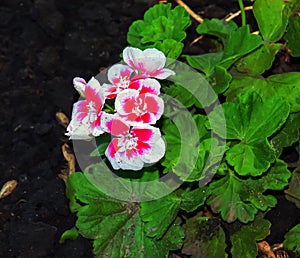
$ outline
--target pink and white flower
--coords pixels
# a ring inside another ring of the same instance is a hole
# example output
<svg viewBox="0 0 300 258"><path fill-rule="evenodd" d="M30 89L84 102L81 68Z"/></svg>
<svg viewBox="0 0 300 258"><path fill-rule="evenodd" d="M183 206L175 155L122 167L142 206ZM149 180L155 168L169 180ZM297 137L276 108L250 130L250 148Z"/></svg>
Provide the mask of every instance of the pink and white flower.
<svg viewBox="0 0 300 258"><path fill-rule="evenodd" d="M66 135L71 137L69 139L90 139L94 136L98 136L103 133L103 131L100 126L103 105L104 103L104 95L99 83L96 79L92 78L85 86L79 89L83 92L85 99L81 100L73 104L72 119L67 129ZM84 83L82 80L82 86ZM77 79L76 83L79 81Z"/></svg>
<svg viewBox="0 0 300 258"><path fill-rule="evenodd" d="M103 85L105 92L106 98L110 99L114 98L122 91L126 89L130 89L143 90L143 92L149 92L158 95L160 92L160 84L157 80L150 78L141 78L134 76L134 70L128 66L120 64L116 64L111 67L108 71L108 80L112 83Z"/></svg>
<svg viewBox="0 0 300 258"><path fill-rule="evenodd" d="M85 95L85 88L88 86L94 88L96 90L100 90L101 87L99 81L93 77L87 82L82 78L80 77L76 77L73 79L73 83L74 87L82 97L83 96Z"/></svg>
<svg viewBox="0 0 300 258"><path fill-rule="evenodd" d="M143 168L144 164L153 164L162 158L165 152L165 144L161 137L159 129L151 126L135 127L130 127L126 121L116 115L107 114L103 114L101 121L102 126L104 131L109 133L115 136L107 147L105 154L114 169L135 170L139 170Z"/></svg>
<svg viewBox="0 0 300 258"><path fill-rule="evenodd" d="M114 65L109 68L107 76L108 76L108 79L111 84L104 84L103 86L105 89L106 97L109 99L115 98L117 94L121 91L130 87L132 74L135 71L127 65L117 64L115 65Z"/></svg>
<svg viewBox="0 0 300 258"><path fill-rule="evenodd" d="M149 48L143 51L137 48L130 47L126 47L123 51L123 56L124 62L128 64L132 68L135 70L135 71L141 78L152 77L159 79L165 79L171 75L175 75L175 72L167 68L164 68L166 62L166 58L164 53L154 48Z"/></svg>
<svg viewBox="0 0 300 258"><path fill-rule="evenodd" d="M153 124L160 118L163 113L164 109L164 103L162 99L156 95L146 92L147 93L142 93L137 90L132 89L128 89L119 93L115 100L115 108L118 114L132 125Z"/></svg>

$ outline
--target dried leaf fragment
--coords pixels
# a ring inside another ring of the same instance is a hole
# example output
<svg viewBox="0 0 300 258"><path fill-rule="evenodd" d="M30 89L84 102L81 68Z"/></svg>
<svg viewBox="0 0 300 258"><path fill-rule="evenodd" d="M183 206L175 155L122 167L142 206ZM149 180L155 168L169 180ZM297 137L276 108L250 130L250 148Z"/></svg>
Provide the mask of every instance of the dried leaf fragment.
<svg viewBox="0 0 300 258"><path fill-rule="evenodd" d="M271 248L269 244L265 241L261 241L257 243L258 250L263 256L261 257L268 258L276 258L276 257Z"/></svg>
<svg viewBox="0 0 300 258"><path fill-rule="evenodd" d="M15 189L17 185L17 181L15 180L11 180L7 182L3 185L3 186L0 192L0 199L1 199L11 194L14 189Z"/></svg>
<svg viewBox="0 0 300 258"><path fill-rule="evenodd" d="M64 157L68 164L68 168L61 171L61 172L59 175L59 177L65 181L66 181L66 178L71 174L75 172L75 156L72 152L68 144L66 143L62 145L62 152Z"/></svg>
<svg viewBox="0 0 300 258"><path fill-rule="evenodd" d="M57 112L56 114L56 118L59 123L60 124L66 128L69 124L69 119L65 114L61 112Z"/></svg>

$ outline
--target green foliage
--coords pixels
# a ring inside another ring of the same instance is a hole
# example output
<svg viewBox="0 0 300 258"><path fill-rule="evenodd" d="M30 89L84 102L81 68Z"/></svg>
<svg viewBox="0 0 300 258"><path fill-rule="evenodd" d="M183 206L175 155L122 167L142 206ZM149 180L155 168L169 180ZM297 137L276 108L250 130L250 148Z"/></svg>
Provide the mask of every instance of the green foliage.
<svg viewBox="0 0 300 258"><path fill-rule="evenodd" d="M286 45L291 51L291 58L300 56L300 20L297 14L300 7L298 0L256 0L253 5L253 12L259 28L259 33L253 33L248 25L239 26L236 22L219 19L206 19L195 30L216 45L211 52L198 55L181 54L184 47L187 28L192 24L188 14L181 5L172 9L170 4L157 4L144 13L144 19L133 22L128 31L127 40L129 44L140 49L157 48L170 58L176 59L181 57L186 63L167 60L168 67L177 73L169 81L161 83L165 110L159 124L166 146L165 156L160 163L139 171L113 171L114 175L108 173L104 162L88 167L85 172L71 174L66 183L71 212L77 213L76 227L65 232L61 237L61 241L76 238L79 234L93 241L95 257L130 258L147 257L168 257L169 250L176 250L195 257L215 258L238 257L253 258L257 256L256 242L262 240L269 234L270 222L264 219L261 212L267 212L277 204L274 192L286 193L286 198L300 208L299 167L291 174L282 156L286 147L299 151L300 123L300 72L290 72L274 74L272 68L278 52L285 51ZM285 235L284 247L300 253L300 228L298 224ZM90 155L102 157L110 140L105 134L97 138L97 148ZM111 188L129 202L120 200L106 194ZM180 187L172 192L166 183L181 183ZM159 181L159 185L139 184L153 180ZM206 207L212 212L210 218L204 216ZM142 195L147 196L148 201L141 201L137 198ZM161 194L169 191L168 195Z"/></svg>
<svg viewBox="0 0 300 258"><path fill-rule="evenodd" d="M285 38L287 41L287 46L291 51L291 55L295 57L299 57L300 55L300 37L299 33L300 29L300 17L297 15L295 15L290 17L289 23L286 34L285 33Z"/></svg>
<svg viewBox="0 0 300 258"><path fill-rule="evenodd" d="M275 135L271 140L271 145L275 148L277 156L279 156L282 152L283 148L286 147L290 146L294 143L298 141L300 136L299 132L300 124L300 112L296 112L298 113L294 113L290 114L287 120L279 132L275 134Z"/></svg>
<svg viewBox="0 0 300 258"><path fill-rule="evenodd" d="M259 29L263 37L266 42L275 42L279 40L283 35L285 33L286 27L288 23L289 13L289 8L287 8L285 1L281 0L274 0L271 2L267 0L256 0L253 6L253 12L259 27Z"/></svg>
<svg viewBox="0 0 300 258"><path fill-rule="evenodd" d="M292 176L289 185L289 187L286 191L286 199L292 202L300 209L300 171L300 166L299 166L293 171Z"/></svg>
<svg viewBox="0 0 300 258"><path fill-rule="evenodd" d="M183 249L182 250L185 254L190 255L193 257L207 257L224 258L229 257L225 251L226 246L225 241L225 234L221 226L220 222L216 219L209 219L198 215L189 219L188 219L186 223L183 228L186 233L186 237L184 243Z"/></svg>
<svg viewBox="0 0 300 258"><path fill-rule="evenodd" d="M243 57L237 62L236 66L238 71L253 76L259 75L263 73L267 70L270 69L274 61L276 55L282 46L282 44L278 43L272 44L265 43L253 52Z"/></svg>
<svg viewBox="0 0 300 258"><path fill-rule="evenodd" d="M238 258L242 257L249 258L253 258L257 256L257 248L256 241L262 240L269 235L270 231L271 223L267 220L263 219L259 214L253 222L247 225L243 225L239 230L232 235L230 239L232 244L231 252L233 258Z"/></svg>
<svg viewBox="0 0 300 258"><path fill-rule="evenodd" d="M271 195L264 195L265 190L281 190L288 184L288 180L290 176L290 172L287 170L287 166L282 161L278 160L266 174L256 179L249 178L247 179L240 178L231 171L225 176L209 185L210 193L211 195L208 197L207 202L214 212L220 212L223 219L230 223L237 219L242 222L246 223L253 220L258 210L265 211L270 207L274 207L276 204L276 198Z"/></svg>
<svg viewBox="0 0 300 258"><path fill-rule="evenodd" d="M285 239L283 243L283 246L288 249L294 251L298 253L300 253L300 224L294 226L289 232L285 234Z"/></svg>
<svg viewBox="0 0 300 258"><path fill-rule="evenodd" d="M224 44L226 43L230 34L238 28L237 24L236 23L232 21L226 22L222 20L213 18L212 20L204 19L204 22L197 27L196 29L197 33L202 34L206 34L214 36L220 39L223 43Z"/></svg>
<svg viewBox="0 0 300 258"><path fill-rule="evenodd" d="M117 258L126 256L129 257L154 257L167 257L169 250L175 250L181 247L183 233L179 225L180 221L173 219L171 225L164 229L164 235L158 240L147 236L146 231L145 222L141 219L140 212L140 205L136 203L120 201L105 195L89 182L83 173L77 172L68 177L67 186L67 191L73 193L73 197L76 202L81 204L77 206L77 214L78 218L76 224L79 233L85 237L94 240L93 244L95 257L106 257Z"/></svg>
<svg viewBox="0 0 300 258"><path fill-rule="evenodd" d="M276 96L280 97L284 99L289 103L291 108L291 112L300 112L300 72L288 72L290 73L278 74L272 75L266 78L258 77L254 77L241 75L234 77L227 92L223 95L227 96L227 100L230 101L234 100L239 93L254 92L258 93L263 99L268 99Z"/></svg>
<svg viewBox="0 0 300 258"><path fill-rule="evenodd" d="M245 175L259 176L268 169L275 158L275 153L269 143L267 138L276 132L284 123L289 113L289 105L284 101L277 97L274 97L263 101L259 95L255 93L249 93L238 96L236 102L227 102L222 105L226 120L227 126L225 133L221 124L217 125L214 129L216 134L225 139L232 140L238 140L238 142L229 149L226 154L226 158L229 164L233 166L238 174ZM219 121L219 112L213 111L211 115L215 121Z"/></svg>
<svg viewBox="0 0 300 258"><path fill-rule="evenodd" d="M182 42L186 36L185 30L191 23L190 17L183 7L178 6L171 10L171 4L158 4L160 5L155 5L145 12L144 16L144 20L138 20L132 23L127 34L127 40L130 45L143 49L153 47L158 49L165 53L167 57L176 59L180 55L184 45Z"/></svg>

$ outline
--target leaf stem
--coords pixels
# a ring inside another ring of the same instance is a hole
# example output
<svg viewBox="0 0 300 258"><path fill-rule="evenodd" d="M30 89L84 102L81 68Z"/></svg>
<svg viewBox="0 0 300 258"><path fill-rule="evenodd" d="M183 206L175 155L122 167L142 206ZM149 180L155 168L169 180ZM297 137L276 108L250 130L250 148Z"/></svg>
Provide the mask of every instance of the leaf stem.
<svg viewBox="0 0 300 258"><path fill-rule="evenodd" d="M289 196L293 198L298 200L299 202L300 200L300 196L297 195L287 190L284 190L284 193Z"/></svg>
<svg viewBox="0 0 300 258"><path fill-rule="evenodd" d="M242 25L242 26L246 25L246 14L244 8L243 0L238 0L239 5L241 13Z"/></svg>

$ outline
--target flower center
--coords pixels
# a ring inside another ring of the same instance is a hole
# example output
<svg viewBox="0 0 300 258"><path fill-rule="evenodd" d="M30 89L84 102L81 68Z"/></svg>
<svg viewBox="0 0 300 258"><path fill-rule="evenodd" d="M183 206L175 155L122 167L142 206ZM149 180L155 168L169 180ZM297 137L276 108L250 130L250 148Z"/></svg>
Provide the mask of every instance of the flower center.
<svg viewBox="0 0 300 258"><path fill-rule="evenodd" d="M146 113L147 113L147 106L145 102L144 102L142 98L137 98L134 109L133 110L136 115L140 116Z"/></svg>
<svg viewBox="0 0 300 258"><path fill-rule="evenodd" d="M129 133L125 135L122 138L122 143L123 143L122 145L124 146L125 150L128 149L134 149L138 146L137 145L138 138L133 136L131 133Z"/></svg>
<svg viewBox="0 0 300 258"><path fill-rule="evenodd" d="M116 85L118 88L127 89L130 83L130 81L128 77L120 77L120 80L119 81Z"/></svg>

